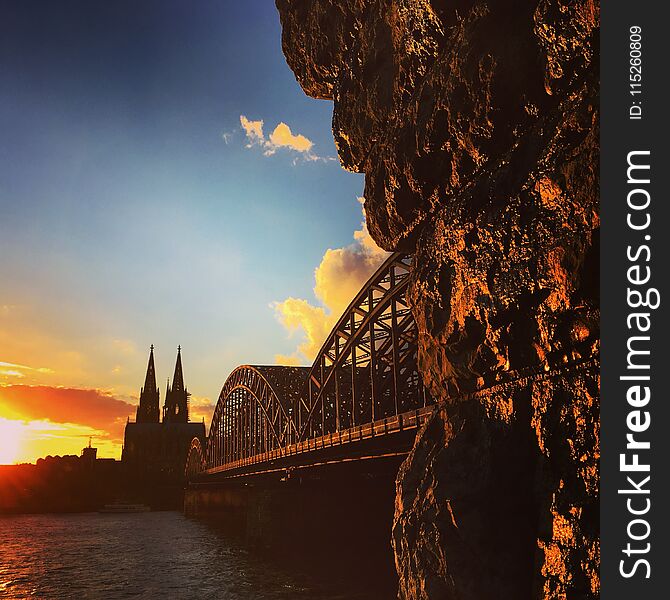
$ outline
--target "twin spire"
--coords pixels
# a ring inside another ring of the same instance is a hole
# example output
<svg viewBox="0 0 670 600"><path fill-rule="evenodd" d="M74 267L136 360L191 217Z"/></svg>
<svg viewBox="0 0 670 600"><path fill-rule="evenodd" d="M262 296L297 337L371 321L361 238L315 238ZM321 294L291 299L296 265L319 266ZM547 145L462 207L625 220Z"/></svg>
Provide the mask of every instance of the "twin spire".
<svg viewBox="0 0 670 600"><path fill-rule="evenodd" d="M155 371L154 360L154 356L153 352L154 348L153 343L150 347L150 352L149 361L146 374L144 387L142 389L154 392L157 390L156 383Z"/></svg>
<svg viewBox="0 0 670 600"><path fill-rule="evenodd" d="M182 347L178 346L178 351L175 368L173 379L172 390L175 391L181 391L185 390L184 382L183 377L181 355L181 348Z"/></svg>
<svg viewBox="0 0 670 600"><path fill-rule="evenodd" d="M150 354L144 386L141 390L139 405L137 409L136 418L136 423L155 423L159 422L160 411L159 408L159 391L156 385L156 380L153 350L154 348L152 344Z"/></svg>
<svg viewBox="0 0 670 600"><path fill-rule="evenodd" d="M168 379L166 395L163 411L163 423L188 423L189 394L184 384L181 356L181 347L179 345L172 385ZM150 353L144 386L141 390L139 407L137 408L136 423L159 423L160 419L159 401L160 395L156 383L156 377L154 359L154 348L153 343L150 347Z"/></svg>

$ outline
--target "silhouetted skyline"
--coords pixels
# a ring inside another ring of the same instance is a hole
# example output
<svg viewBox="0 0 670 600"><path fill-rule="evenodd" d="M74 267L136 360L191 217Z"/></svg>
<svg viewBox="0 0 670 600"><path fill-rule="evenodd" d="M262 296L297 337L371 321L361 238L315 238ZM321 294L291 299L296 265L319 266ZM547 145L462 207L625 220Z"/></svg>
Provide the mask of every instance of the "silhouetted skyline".
<svg viewBox="0 0 670 600"><path fill-rule="evenodd" d="M156 372L168 376L178 342L188 351L192 417L207 416L229 371L246 361L273 363L279 353L299 361L300 332L291 338L277 317L291 330L328 313L313 293L315 270L327 250L349 246L362 218L357 199L363 192L363 178L340 169L331 133L331 104L306 98L281 54L279 18L273 3L256 1L242 3L205 1L194 4L179 2L1 2L0 61L3 83L0 93L0 254L0 424L24 438L20 458L31 460L45 454L77 452L90 434L104 456L119 456L121 424L135 411L149 344L156 344ZM289 314L285 299L306 299L306 312ZM339 263L360 277L354 268L334 254Z"/></svg>

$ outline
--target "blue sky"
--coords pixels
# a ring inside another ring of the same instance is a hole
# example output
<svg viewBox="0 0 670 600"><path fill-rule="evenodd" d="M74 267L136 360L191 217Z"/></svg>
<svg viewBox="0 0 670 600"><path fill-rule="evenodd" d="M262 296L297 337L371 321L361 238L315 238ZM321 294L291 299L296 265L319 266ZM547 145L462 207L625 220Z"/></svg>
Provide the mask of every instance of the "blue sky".
<svg viewBox="0 0 670 600"><path fill-rule="evenodd" d="M196 396L215 398L229 371L240 363L272 363L276 354L290 354L296 348L296 334L290 338L270 304L292 296L314 302L314 272L328 248L346 248L361 223L362 176L345 172L338 163L331 133L332 103L305 97L281 53L279 16L272 1L68 1L0 0L0 363L6 363L3 384L27 383L109 390L121 398L140 391L149 343L155 343L159 378L171 376L177 344L182 344L187 385ZM263 123L266 138L280 121L313 143L310 156L282 146L270 155L245 135L239 116Z"/></svg>

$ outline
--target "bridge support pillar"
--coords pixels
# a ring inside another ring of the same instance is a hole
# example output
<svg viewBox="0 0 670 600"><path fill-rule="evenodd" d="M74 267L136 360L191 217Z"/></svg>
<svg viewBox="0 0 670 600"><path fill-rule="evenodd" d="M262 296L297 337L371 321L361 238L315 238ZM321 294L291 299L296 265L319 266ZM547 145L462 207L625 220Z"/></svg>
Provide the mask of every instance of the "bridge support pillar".
<svg viewBox="0 0 670 600"><path fill-rule="evenodd" d="M309 559L324 565L337 564L338 568L365 569L364 577L388 588L389 598L394 596L397 583L391 547L391 532L394 512L395 478L402 456L302 469L299 475L293 474L287 478L285 472L211 481L190 484L185 493L185 511L187 515L207 518L242 534L246 545L274 551L275 555L307 554ZM344 568L343 561L350 563Z"/></svg>

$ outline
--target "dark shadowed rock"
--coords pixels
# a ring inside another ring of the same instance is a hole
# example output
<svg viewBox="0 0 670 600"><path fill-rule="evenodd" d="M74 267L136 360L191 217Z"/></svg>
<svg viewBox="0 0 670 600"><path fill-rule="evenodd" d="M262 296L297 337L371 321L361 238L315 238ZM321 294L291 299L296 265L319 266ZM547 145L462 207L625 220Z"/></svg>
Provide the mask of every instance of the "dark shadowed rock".
<svg viewBox="0 0 670 600"><path fill-rule="evenodd" d="M591 1L564 1L276 0L282 20L284 54L306 94L334 100L333 132L343 167L366 173L365 206L371 235L384 249L413 251L416 257L410 298L420 334L420 368L426 383L441 404L399 472L393 538L402 598L451 599L596 598L599 594L598 464L599 456L598 60L599 6Z"/></svg>

